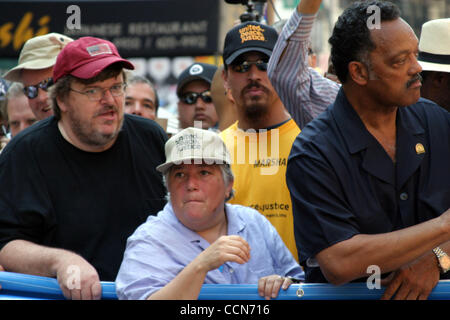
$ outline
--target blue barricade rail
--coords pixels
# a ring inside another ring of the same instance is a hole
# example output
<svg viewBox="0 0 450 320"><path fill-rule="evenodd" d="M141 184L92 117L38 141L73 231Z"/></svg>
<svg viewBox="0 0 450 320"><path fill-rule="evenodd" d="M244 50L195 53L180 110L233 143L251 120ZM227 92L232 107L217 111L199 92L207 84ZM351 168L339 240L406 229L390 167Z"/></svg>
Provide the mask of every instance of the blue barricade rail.
<svg viewBox="0 0 450 320"><path fill-rule="evenodd" d="M280 290L277 300L373 300L380 299L384 291L383 288L370 290L365 283L352 283L340 286L336 286L329 284L293 284L286 291ZM0 272L0 300L57 300L64 299L62 292L56 279L38 276L7 272ZM204 284L199 296L199 300L260 300L264 299L258 295L256 284L252 285L242 285ZM431 293L429 297L430 300L450 300L450 280L441 280ZM113 300L117 299L114 282L101 282L102 288L102 299Z"/></svg>

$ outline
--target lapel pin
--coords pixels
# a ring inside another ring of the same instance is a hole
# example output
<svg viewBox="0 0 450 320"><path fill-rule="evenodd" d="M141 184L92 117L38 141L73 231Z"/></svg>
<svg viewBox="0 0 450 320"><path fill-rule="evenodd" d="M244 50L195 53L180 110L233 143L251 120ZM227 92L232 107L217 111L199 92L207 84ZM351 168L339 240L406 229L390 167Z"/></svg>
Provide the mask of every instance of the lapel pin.
<svg viewBox="0 0 450 320"><path fill-rule="evenodd" d="M419 154L425 153L425 149L423 145L421 143L417 143L415 147L416 153Z"/></svg>

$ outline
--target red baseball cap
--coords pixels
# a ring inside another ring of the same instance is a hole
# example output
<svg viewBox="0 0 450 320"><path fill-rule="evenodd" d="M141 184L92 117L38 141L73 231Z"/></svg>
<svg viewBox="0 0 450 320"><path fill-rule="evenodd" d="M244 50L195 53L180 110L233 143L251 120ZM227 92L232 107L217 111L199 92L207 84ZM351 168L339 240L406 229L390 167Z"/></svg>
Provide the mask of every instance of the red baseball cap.
<svg viewBox="0 0 450 320"><path fill-rule="evenodd" d="M114 63L122 63L124 68L134 70L134 65L130 62L122 58L119 54L114 44L108 40L92 37L83 37L71 42L64 47L58 55L53 72L53 79L55 83L60 78L69 74L82 79L89 79L96 76L107 67Z"/></svg>

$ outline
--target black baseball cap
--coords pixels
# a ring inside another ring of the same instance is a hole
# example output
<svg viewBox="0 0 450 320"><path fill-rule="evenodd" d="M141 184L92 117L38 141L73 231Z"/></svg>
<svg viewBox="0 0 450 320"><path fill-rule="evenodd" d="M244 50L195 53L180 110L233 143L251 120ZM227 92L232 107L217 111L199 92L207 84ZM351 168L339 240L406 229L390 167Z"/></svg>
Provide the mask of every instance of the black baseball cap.
<svg viewBox="0 0 450 320"><path fill-rule="evenodd" d="M278 34L274 28L270 26L256 22L252 21L248 22L242 23L234 27L226 34L223 52L223 60L226 65L231 64L237 57L246 52L253 51L261 52L270 57L278 37Z"/></svg>
<svg viewBox="0 0 450 320"><path fill-rule="evenodd" d="M188 83L194 80L203 80L210 84L211 83L216 72L218 68L214 65L203 63L195 62L187 68L180 74L178 78L177 89L177 93L178 97L180 97L183 87Z"/></svg>

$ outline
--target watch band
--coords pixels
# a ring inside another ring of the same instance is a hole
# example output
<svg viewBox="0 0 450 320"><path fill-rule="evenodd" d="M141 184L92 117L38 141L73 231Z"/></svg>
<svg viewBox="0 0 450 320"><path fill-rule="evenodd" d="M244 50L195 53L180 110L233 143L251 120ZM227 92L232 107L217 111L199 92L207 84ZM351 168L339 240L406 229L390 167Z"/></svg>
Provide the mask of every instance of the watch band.
<svg viewBox="0 0 450 320"><path fill-rule="evenodd" d="M438 265L442 274L446 273L446 272L450 271L450 258L445 251L444 251L439 247L437 247L432 250L436 257L438 261Z"/></svg>
<svg viewBox="0 0 450 320"><path fill-rule="evenodd" d="M285 277L289 279L293 282L292 283L296 284L303 283L303 280L296 278L295 278L291 276L289 276Z"/></svg>

